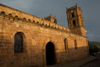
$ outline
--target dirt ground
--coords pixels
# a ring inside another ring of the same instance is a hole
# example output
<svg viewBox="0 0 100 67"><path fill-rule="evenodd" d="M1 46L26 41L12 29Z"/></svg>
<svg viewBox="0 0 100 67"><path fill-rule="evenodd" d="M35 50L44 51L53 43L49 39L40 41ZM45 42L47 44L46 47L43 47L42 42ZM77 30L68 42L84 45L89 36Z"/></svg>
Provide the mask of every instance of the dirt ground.
<svg viewBox="0 0 100 67"><path fill-rule="evenodd" d="M57 65L51 65L51 66L47 66L47 67L100 67L100 54L97 55L97 56L94 57L97 57L98 59L92 61L85 64L81 66L77 66L75 63L74 66L69 64L69 63L57 64ZM85 59L86 60L86 59ZM76 65L76 66L75 66Z"/></svg>
<svg viewBox="0 0 100 67"><path fill-rule="evenodd" d="M96 60L86 64L80 67L100 67L100 59L98 60Z"/></svg>
<svg viewBox="0 0 100 67"><path fill-rule="evenodd" d="M99 54L94 57L98 57L99 59L97 60L92 61L86 64L85 64L82 66L80 67L100 67L100 60L100 54Z"/></svg>

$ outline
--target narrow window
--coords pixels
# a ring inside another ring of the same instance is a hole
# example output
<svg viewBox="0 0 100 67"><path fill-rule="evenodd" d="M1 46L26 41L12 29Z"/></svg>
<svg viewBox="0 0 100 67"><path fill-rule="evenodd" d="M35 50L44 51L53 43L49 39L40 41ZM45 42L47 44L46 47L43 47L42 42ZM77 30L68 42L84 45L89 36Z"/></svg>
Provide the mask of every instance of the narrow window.
<svg viewBox="0 0 100 67"><path fill-rule="evenodd" d="M72 17L74 17L74 13L72 13Z"/></svg>
<svg viewBox="0 0 100 67"><path fill-rule="evenodd" d="M65 50L68 49L68 42L66 38L64 40Z"/></svg>
<svg viewBox="0 0 100 67"><path fill-rule="evenodd" d="M15 41L14 44L14 53L23 53L24 52L23 47L23 35L22 37L21 32L20 34L19 32L15 34L14 41Z"/></svg>
<svg viewBox="0 0 100 67"><path fill-rule="evenodd" d="M77 41L75 40L74 39L75 49L77 49Z"/></svg>
<svg viewBox="0 0 100 67"><path fill-rule="evenodd" d="M76 27L76 23L74 19L73 22L73 27Z"/></svg>
<svg viewBox="0 0 100 67"><path fill-rule="evenodd" d="M2 11L1 14L5 15L5 12Z"/></svg>

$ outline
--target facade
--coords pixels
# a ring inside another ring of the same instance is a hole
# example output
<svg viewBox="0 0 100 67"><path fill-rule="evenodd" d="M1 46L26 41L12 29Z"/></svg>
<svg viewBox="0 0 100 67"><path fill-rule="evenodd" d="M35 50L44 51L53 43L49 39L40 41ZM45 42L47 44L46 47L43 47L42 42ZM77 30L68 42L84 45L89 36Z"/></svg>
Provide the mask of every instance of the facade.
<svg viewBox="0 0 100 67"><path fill-rule="evenodd" d="M57 18L51 15L43 19L27 13L20 11L4 5L2 4L0 4L0 67L9 66L14 66L12 67L21 66L28 66L43 67L49 65L58 64L71 61L80 59L89 56L88 42L85 31L84 23L81 9L77 4L74 6L70 8L66 9L68 24L69 28L67 28L57 24Z"/></svg>

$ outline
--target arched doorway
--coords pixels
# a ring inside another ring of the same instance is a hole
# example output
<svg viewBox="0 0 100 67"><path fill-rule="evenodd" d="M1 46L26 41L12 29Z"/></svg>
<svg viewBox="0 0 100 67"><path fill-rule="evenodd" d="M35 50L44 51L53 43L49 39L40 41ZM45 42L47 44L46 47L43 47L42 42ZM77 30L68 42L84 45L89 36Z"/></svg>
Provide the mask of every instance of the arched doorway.
<svg viewBox="0 0 100 67"><path fill-rule="evenodd" d="M49 65L54 65L56 63L55 50L54 44L52 42L48 42L46 46L46 64Z"/></svg>

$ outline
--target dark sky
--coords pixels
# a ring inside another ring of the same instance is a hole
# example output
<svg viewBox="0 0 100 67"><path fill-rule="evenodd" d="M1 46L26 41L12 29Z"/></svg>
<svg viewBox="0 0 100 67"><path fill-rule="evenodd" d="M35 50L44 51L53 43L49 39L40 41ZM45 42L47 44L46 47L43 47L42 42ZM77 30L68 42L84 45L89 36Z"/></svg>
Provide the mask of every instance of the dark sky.
<svg viewBox="0 0 100 67"><path fill-rule="evenodd" d="M0 4L1 3L3 4L19 10L23 11L28 13L39 17L42 18L49 16L51 12L52 15L57 17L57 20L58 24L59 24L63 26L68 27L66 12L66 7L70 8L71 7L76 5L76 2L80 8L81 7L83 15L85 27L86 29L86 33L89 41L95 41L100 42L100 29L99 31L100 27L100 0L0 0Z"/></svg>

